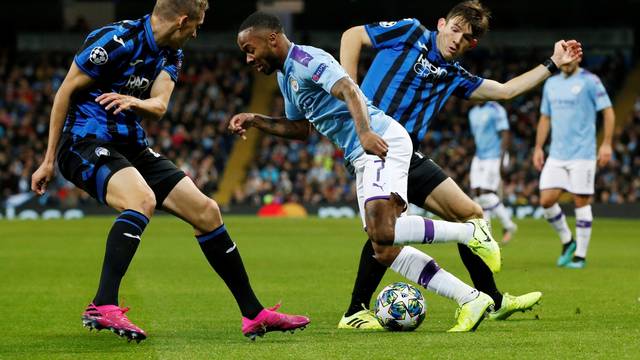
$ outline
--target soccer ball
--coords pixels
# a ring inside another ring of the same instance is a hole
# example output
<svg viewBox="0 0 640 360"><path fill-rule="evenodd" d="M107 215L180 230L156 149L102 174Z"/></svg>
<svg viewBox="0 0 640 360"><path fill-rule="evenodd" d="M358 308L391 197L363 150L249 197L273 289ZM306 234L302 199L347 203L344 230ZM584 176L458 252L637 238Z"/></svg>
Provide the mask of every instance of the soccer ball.
<svg viewBox="0 0 640 360"><path fill-rule="evenodd" d="M387 286L381 291L377 297L374 309L375 316L383 327L392 331L413 331L422 323L425 318L426 312L426 303L424 298L420 291L415 287L409 284L401 282L397 282Z"/></svg>

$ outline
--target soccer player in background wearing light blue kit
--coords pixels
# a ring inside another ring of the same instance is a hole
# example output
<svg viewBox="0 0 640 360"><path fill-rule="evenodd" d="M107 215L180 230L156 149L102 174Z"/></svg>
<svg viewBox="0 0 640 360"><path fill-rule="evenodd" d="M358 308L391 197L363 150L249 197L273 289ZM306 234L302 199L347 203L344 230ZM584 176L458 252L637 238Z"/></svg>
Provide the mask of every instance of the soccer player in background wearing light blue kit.
<svg viewBox="0 0 640 360"><path fill-rule="evenodd" d="M561 73L550 78L545 82L542 99L533 160L536 168L541 171L539 186L541 193L540 202L544 209L544 216L558 234L563 245L561 255L556 262L558 266L576 269L585 268L587 251L591 235L591 228L593 217L590 204L594 190L596 163L600 166L606 165L612 156L612 138L615 121L615 114L606 90L598 77L579 66L580 59L560 67ZM557 202L563 190L573 194L576 220L576 240L572 236L563 212ZM596 158L596 114L599 110L603 114L604 136ZM545 161L543 147L546 141L551 126L551 140L548 160Z"/></svg>
<svg viewBox="0 0 640 360"><path fill-rule="evenodd" d="M506 110L497 102L492 101L475 105L469 112L468 117L476 148L476 152L471 164L470 175L470 187L475 192L476 200L483 208L484 216L488 222L495 213L501 223L503 228L503 244L509 242L517 228L497 193L501 180L501 169L508 160L509 128L509 123Z"/></svg>
<svg viewBox="0 0 640 360"><path fill-rule="evenodd" d="M373 105L333 57L321 49L293 44L286 36L278 17L258 12L249 16L240 27L237 40L239 48L246 53L246 61L258 71L269 74L277 71L278 82L285 101L285 117L275 118L259 114L243 113L233 116L229 123L229 130L242 136L247 128L254 127L271 134L292 139L304 140L308 137L311 125L338 145L355 168L358 202L365 230L372 241L376 259L406 278L438 294L456 301L460 307L456 325L448 331L453 332L472 331L478 326L489 306L494 304L491 297L467 285L443 269L429 256L413 247L400 245L411 243L430 243L453 242L463 243L482 259L493 272L500 270L499 248L482 218L460 223L431 220L417 216L399 216L406 210L408 173L412 152L412 145L409 135L402 126Z"/></svg>

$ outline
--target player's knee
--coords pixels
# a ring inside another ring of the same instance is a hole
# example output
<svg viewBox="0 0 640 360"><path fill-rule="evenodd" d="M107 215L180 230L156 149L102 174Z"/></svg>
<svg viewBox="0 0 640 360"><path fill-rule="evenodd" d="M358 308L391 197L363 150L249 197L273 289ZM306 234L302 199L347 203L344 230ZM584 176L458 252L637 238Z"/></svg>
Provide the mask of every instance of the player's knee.
<svg viewBox="0 0 640 360"><path fill-rule="evenodd" d="M546 196L542 195L540 199L540 205L544 208L548 208L554 205L556 201L553 197Z"/></svg>
<svg viewBox="0 0 640 360"><path fill-rule="evenodd" d="M384 224L375 224L367 227L367 232L371 241L378 245L387 246L392 245L394 241L395 237L395 230L393 226L389 226Z"/></svg>
<svg viewBox="0 0 640 360"><path fill-rule="evenodd" d="M144 190L139 197L139 205L142 211L146 216L151 217L155 211L156 205L156 199L155 195L150 188Z"/></svg>
<svg viewBox="0 0 640 360"><path fill-rule="evenodd" d="M391 266L397 256L398 252L398 248L391 246L384 246L378 245L374 242L374 257L379 263L387 266Z"/></svg>
<svg viewBox="0 0 640 360"><path fill-rule="evenodd" d="M199 222L201 226L211 225L218 226L222 224L221 213L219 206L215 200L211 199L207 199L203 206L203 207L199 213L200 217Z"/></svg>

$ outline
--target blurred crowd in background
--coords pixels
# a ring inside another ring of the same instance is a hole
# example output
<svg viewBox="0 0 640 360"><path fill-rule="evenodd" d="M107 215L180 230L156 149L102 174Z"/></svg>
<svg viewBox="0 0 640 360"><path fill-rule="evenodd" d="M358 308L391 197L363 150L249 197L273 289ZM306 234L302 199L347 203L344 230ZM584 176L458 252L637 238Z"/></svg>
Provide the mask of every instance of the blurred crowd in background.
<svg viewBox="0 0 640 360"><path fill-rule="evenodd" d="M225 123L232 114L244 110L251 96L252 75L237 52L187 52L180 78L171 98L168 113L159 121L143 123L150 145L156 151L170 158L196 182L197 186L209 195L216 190L233 142L235 138L225 132ZM11 195L28 192L30 188L30 177L41 162L46 150L50 112L55 93L66 75L74 54L40 53L21 53L14 57L4 51L0 53L0 204ZM42 202L72 206L91 200L88 196L58 175L50 184L48 193Z"/></svg>
<svg viewBox="0 0 640 360"><path fill-rule="evenodd" d="M245 184L237 187L233 198L235 203L257 205L273 201L280 202L301 202L305 204L320 204L350 202L355 200L355 181L345 170L342 159L342 152L315 132L308 142L287 141L270 136L264 136L258 158L250 168ZM541 90L539 89L502 104L508 112L511 131L510 161L503 182L502 190L505 203L512 205L538 205L539 199L538 186L539 172L533 167L532 156L539 111ZM475 148L468 124L467 113L474 104L453 97L430 125L430 129L421 145L421 151L442 167L465 191L469 194L469 171ZM597 172L595 202L612 203L636 202L640 195L640 150L637 145L640 126L640 95L632 114L617 114L618 122L626 122L623 126L617 129L614 136L614 155L612 161ZM482 77L506 81L530 69L543 60L548 49L532 50L526 53L506 50L492 51L478 49L462 62L468 70ZM629 65L622 54L609 55L595 55L585 59L582 64L590 71L600 76L607 89L612 100L623 84ZM283 114L282 98L277 97L273 109L275 115ZM366 72L367 60L361 63L360 80Z"/></svg>
<svg viewBox="0 0 640 360"><path fill-rule="evenodd" d="M143 124L153 149L171 159L194 180L208 196L216 191L234 140L225 130L225 123L232 114L245 110L251 96L252 70L243 64L243 58L236 52L191 52L186 54L183 71L171 99L169 110L163 120ZM30 188L30 176L42 160L46 149L50 111L55 93L65 76L72 59L72 54L50 53L43 54L23 53L14 56L0 51L0 203L12 195L28 192ZM325 138L314 132L307 142L291 141L269 136L262 137L255 161L248 168L246 180L238 184L232 196L232 203L260 206L266 203L332 204L355 201L355 182L343 165L342 152ZM538 174L531 160L540 103L540 88L503 104L508 113L512 132L511 156L502 188L506 204L538 204ZM636 202L640 196L640 152L638 145L640 122L640 96L632 114L617 114L617 121L625 124L615 131L613 161L597 172L595 201L606 203ZM441 166L464 190L468 191L468 175L474 148L466 114L473 104L453 97L430 126L428 134L420 149ZM505 81L531 68L543 60L548 49L526 53L506 50L494 51L478 49L462 62L469 71L484 77ZM600 76L613 100L623 82L630 65L621 54L588 56L584 62L585 68ZM58 176L51 184L46 203L73 206L89 200L88 196ZM274 98L273 115L283 115L283 102L278 92ZM361 66L362 75L366 74L367 60Z"/></svg>

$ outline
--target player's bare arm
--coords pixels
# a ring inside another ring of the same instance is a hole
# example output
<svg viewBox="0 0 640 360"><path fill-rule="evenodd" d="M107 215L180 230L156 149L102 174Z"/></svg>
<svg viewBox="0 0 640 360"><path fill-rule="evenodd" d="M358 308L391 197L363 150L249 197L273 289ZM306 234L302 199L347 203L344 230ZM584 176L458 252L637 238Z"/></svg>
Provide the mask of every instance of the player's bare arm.
<svg viewBox="0 0 640 360"><path fill-rule="evenodd" d="M549 68L542 64L533 69L510 80L505 83L501 83L494 80L486 79L482 83L470 96L470 100L508 100L518 96L530 90L540 84L552 74ZM575 40L565 41L561 40L555 43L554 52L550 59L556 67L556 69L565 64L569 63L582 57L582 47L580 43Z"/></svg>
<svg viewBox="0 0 640 360"><path fill-rule="evenodd" d="M372 154L384 159L388 150L388 144L382 138L372 131L369 125L370 122L368 109L365 101L354 81L348 77L344 77L336 82L331 89L331 94L346 103L350 113L355 123L355 128L362 146L366 153Z"/></svg>
<svg viewBox="0 0 640 360"><path fill-rule="evenodd" d="M232 133L242 136L244 136L248 128L254 127L267 133L289 139L298 140L307 140L311 130L311 125L309 121L305 119L301 120L292 120L282 117L270 117L265 115L252 113L241 113L233 116L230 120L228 126L228 130Z"/></svg>
<svg viewBox="0 0 640 360"><path fill-rule="evenodd" d="M149 98L144 100L132 96L115 93L105 93L97 97L95 100L105 107L105 110L112 111L114 115L126 110L130 110L145 118L156 120L160 119L165 113L167 109L170 97L175 85L170 76L166 71L161 71L155 80L152 86Z"/></svg>
<svg viewBox="0 0 640 360"><path fill-rule="evenodd" d="M358 65L362 47L363 46L371 47L372 43L366 31L364 26L356 26L345 31L342 35L340 49L340 62L342 66L353 80L354 82L358 83L357 73Z"/></svg>
<svg viewBox="0 0 640 360"><path fill-rule="evenodd" d="M615 113L612 107L608 107L602 110L603 120L603 138L602 142L598 151L598 166L605 166L610 160L612 156L612 139L615 123Z"/></svg>
<svg viewBox="0 0 640 360"><path fill-rule="evenodd" d="M50 117L48 144L44 160L40 166L32 176L31 188L36 194L41 195L45 193L48 182L52 179L55 173L55 162L56 152L64 123L69 107L70 100L73 94L77 91L85 88L92 84L94 80L78 68L74 62L62 83L55 96Z"/></svg>
<svg viewBox="0 0 640 360"><path fill-rule="evenodd" d="M536 135L536 140L533 157L534 166L538 171L542 170L544 163L544 152L543 148L549 133L550 127L550 117L546 115L541 115L538 123Z"/></svg>

